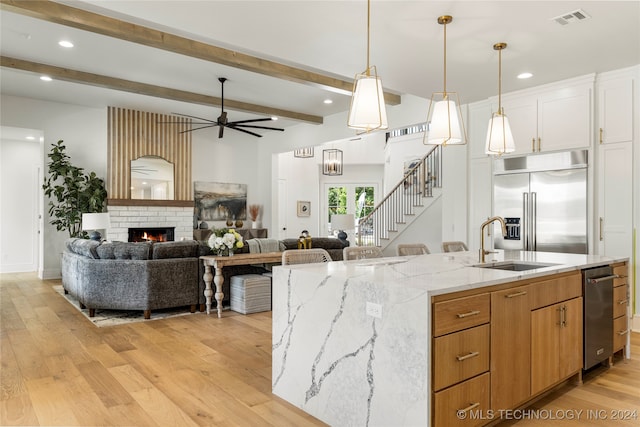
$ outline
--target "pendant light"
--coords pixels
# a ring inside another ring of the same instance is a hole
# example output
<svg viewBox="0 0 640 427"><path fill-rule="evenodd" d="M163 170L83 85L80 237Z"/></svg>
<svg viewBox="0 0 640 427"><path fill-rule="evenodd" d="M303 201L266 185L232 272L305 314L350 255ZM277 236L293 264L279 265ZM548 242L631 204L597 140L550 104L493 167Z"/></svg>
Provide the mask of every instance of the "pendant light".
<svg viewBox="0 0 640 427"><path fill-rule="evenodd" d="M504 113L501 103L501 51L507 47L507 43L495 43L493 49L498 51L499 57L499 63L498 102L498 108L497 112L493 113L489 123L486 142L485 153L499 156L506 153L510 153L515 151L515 145L508 119Z"/></svg>
<svg viewBox="0 0 640 427"><path fill-rule="evenodd" d="M368 0L367 13L367 66L364 72L357 74L354 79L354 83L348 119L348 127L358 130L361 133L369 132L375 130L387 129L388 125L381 79L377 76L377 70L375 66L370 66L370 7L371 1Z"/></svg>
<svg viewBox="0 0 640 427"><path fill-rule="evenodd" d="M343 152L338 149L327 149L323 151L323 164L322 162L323 170L323 175L334 176L342 175L343 163Z"/></svg>
<svg viewBox="0 0 640 427"><path fill-rule="evenodd" d="M453 18L448 15L438 17L437 22L444 26L444 87L443 92L433 92L427 116L427 129L423 142L425 144L448 145L459 144L466 144L466 137L462 115L459 108L460 103L456 92L448 92L446 86L446 28L447 24L451 23Z"/></svg>
<svg viewBox="0 0 640 427"><path fill-rule="evenodd" d="M294 150L294 157L299 158L310 158L314 157L314 147L306 147L302 148L299 148Z"/></svg>

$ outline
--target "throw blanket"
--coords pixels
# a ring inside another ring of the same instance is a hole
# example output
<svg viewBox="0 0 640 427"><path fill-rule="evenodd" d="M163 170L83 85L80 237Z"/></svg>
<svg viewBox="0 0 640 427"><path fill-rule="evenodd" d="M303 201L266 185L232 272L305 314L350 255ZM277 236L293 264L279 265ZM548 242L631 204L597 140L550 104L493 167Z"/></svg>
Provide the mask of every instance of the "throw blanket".
<svg viewBox="0 0 640 427"><path fill-rule="evenodd" d="M278 252L283 250L283 248L280 241L276 239L260 238L252 238L254 239L249 239L245 242L249 245L249 253L259 253ZM271 272L273 265L280 265L280 263L266 263L261 266Z"/></svg>
<svg viewBox="0 0 640 427"><path fill-rule="evenodd" d="M281 251L280 241L276 239L260 238L256 238L245 241L249 246L249 253L260 253L277 252Z"/></svg>

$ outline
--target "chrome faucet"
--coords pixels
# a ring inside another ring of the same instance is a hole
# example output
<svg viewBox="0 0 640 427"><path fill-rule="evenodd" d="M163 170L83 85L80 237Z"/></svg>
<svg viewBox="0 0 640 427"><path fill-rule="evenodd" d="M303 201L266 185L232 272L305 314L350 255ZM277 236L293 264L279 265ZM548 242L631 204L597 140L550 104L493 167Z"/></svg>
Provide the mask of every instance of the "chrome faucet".
<svg viewBox="0 0 640 427"><path fill-rule="evenodd" d="M507 231L505 222L503 218L499 216L495 216L490 218L489 218L484 222L482 223L480 228L481 230L481 244L480 251L479 262L484 263L485 261L485 255L491 253L495 253L484 249L484 228L495 221L499 221L502 226L503 236L507 236Z"/></svg>

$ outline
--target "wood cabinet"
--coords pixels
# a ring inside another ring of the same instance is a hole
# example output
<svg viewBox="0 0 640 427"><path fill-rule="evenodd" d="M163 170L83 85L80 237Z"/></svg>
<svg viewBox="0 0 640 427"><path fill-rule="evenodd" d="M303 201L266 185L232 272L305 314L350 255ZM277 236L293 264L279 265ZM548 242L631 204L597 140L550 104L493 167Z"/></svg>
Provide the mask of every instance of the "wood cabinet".
<svg viewBox="0 0 640 427"><path fill-rule="evenodd" d="M490 377L489 372L455 386L449 388L435 395L434 402L434 426L451 427L456 427L460 426L469 427L481 426L487 422L480 414L487 414L489 410L489 405Z"/></svg>
<svg viewBox="0 0 640 427"><path fill-rule="evenodd" d="M531 394L534 395L573 375L582 368L582 315L583 311L582 298L578 297L573 299L535 310L531 312Z"/></svg>
<svg viewBox="0 0 640 427"><path fill-rule="evenodd" d="M628 341L630 330L629 325L628 310L630 298L628 275L629 268L627 262L613 266L613 273L619 277L614 279L613 300L613 353L625 349Z"/></svg>
<svg viewBox="0 0 640 427"><path fill-rule="evenodd" d="M516 150L513 154L525 154L535 152L563 150L589 147L591 143L591 131L592 115L591 110L594 75L584 77L569 80L533 93L528 92L507 94L503 96L503 106L505 114L509 119Z"/></svg>
<svg viewBox="0 0 640 427"><path fill-rule="evenodd" d="M472 377L489 370L489 324L484 325L439 337L434 340L434 366L438 368L434 370L433 389L437 391Z"/></svg>
<svg viewBox="0 0 640 427"><path fill-rule="evenodd" d="M490 318L490 297L488 293L477 295L469 297L459 298L434 304L434 338L445 334L488 323Z"/></svg>
<svg viewBox="0 0 640 427"><path fill-rule="evenodd" d="M581 380L583 361L583 316L582 275L579 270L489 287L482 293L434 297L432 331L432 422L434 426L482 425L494 421L486 418L488 414L517 408L575 375ZM627 264L614 265L614 272L619 275L626 274ZM617 287L626 289L626 282L621 278L616 281ZM626 328L620 319L615 326L621 331ZM457 417L458 411L464 411L465 417ZM626 314L618 318L626 321Z"/></svg>
<svg viewBox="0 0 640 427"><path fill-rule="evenodd" d="M530 286L521 286L491 293L491 358L490 362L491 380L491 408L495 411L514 408L529 398L530 394L530 346L531 342L530 291Z"/></svg>
<svg viewBox="0 0 640 427"><path fill-rule="evenodd" d="M489 345L490 297L489 292L477 295L433 303L432 385L434 410L433 415L433 426L474 426L483 424L482 420L464 420L457 416L458 411L477 411L485 414L489 409Z"/></svg>

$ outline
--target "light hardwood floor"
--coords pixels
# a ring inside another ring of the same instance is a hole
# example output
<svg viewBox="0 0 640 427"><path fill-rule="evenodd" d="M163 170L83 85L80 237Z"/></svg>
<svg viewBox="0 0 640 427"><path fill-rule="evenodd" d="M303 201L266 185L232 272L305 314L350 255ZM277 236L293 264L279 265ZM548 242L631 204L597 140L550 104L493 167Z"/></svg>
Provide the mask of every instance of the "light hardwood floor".
<svg viewBox="0 0 640 427"><path fill-rule="evenodd" d="M0 274L0 386L0 425L115 426L315 426L323 424L271 393L271 313L261 313L245 316L226 311L222 320L202 313L163 320L156 320L98 329L52 289L60 280L40 281L32 274ZM503 425L532 426L639 426L640 420L640 334L632 334L632 359L617 361L614 367L586 375L584 386L567 385L533 405L532 408L553 411L556 417L569 411L585 410L580 420L537 420L506 421ZM614 414L624 415L623 411L635 411L638 418L626 421L610 420ZM593 420L594 414L607 415L607 419ZM590 420L586 413L593 410Z"/></svg>

